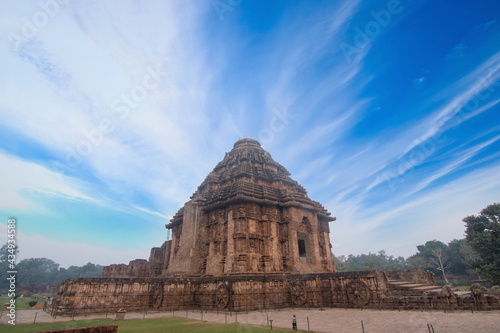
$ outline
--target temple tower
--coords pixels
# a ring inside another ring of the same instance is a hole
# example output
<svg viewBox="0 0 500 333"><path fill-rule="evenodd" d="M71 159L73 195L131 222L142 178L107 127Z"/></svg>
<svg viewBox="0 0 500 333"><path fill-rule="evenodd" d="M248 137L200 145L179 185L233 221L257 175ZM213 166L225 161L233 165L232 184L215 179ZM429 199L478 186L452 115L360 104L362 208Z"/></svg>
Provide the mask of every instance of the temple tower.
<svg viewBox="0 0 500 333"><path fill-rule="evenodd" d="M323 206L309 198L305 189L290 177L290 173L281 165L273 160L270 154L263 149L258 141L246 138L236 142L233 148L206 178L186 204L177 213L166 227L172 231L172 240L167 242L160 248L154 248L149 262L156 267L157 275L198 275L221 276L239 274L288 273L309 273L336 272L331 250L328 222L335 220Z"/></svg>

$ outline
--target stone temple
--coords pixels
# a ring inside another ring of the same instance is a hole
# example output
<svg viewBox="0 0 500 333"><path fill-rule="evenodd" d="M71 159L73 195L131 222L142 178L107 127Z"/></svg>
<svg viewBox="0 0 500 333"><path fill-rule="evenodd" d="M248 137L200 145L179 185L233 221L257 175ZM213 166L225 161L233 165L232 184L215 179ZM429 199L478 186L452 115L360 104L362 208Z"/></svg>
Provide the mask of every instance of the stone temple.
<svg viewBox="0 0 500 333"><path fill-rule="evenodd" d="M159 247L152 248L149 260L134 260L127 264L105 266L102 278L69 279L62 283L53 310L68 314L74 311L101 312L116 309L152 309L166 310L186 308L193 309L244 310L295 307L362 307L385 308L458 308L462 307L499 308L498 299L477 288L467 294L458 294L449 288L435 287L433 275L420 270L387 272L377 271L353 272L336 272L329 236L329 223L336 220L321 204L309 198L305 189L290 177L290 173L263 149L258 141L246 138L236 142L233 147L215 167L166 227L173 236Z"/></svg>
<svg viewBox="0 0 500 333"><path fill-rule="evenodd" d="M103 277L212 276L216 277L240 274L289 273L301 274L335 272L329 235L329 222L336 220L318 203L308 198L306 190L290 177L290 173L281 165L273 160L270 154L262 149L258 141L251 139L243 139L236 142L233 148L206 178L186 204L177 213L166 227L172 231L172 240L167 241L159 248L152 248L149 262L137 260L130 265L113 265L105 268Z"/></svg>

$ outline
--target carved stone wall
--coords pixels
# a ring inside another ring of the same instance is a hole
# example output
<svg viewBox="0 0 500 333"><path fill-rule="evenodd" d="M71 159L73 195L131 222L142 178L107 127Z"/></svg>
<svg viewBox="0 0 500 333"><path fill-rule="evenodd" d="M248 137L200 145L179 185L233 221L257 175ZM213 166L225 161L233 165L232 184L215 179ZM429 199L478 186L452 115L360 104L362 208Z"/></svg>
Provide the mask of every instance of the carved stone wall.
<svg viewBox="0 0 500 333"><path fill-rule="evenodd" d="M67 312L76 310L80 311L97 312L122 308L136 310L145 308L166 309L196 308L226 310L241 310L294 307L347 306L364 306L377 304L378 290L383 290L378 285L383 282L383 275L379 271L360 274L351 274L347 273L329 274L291 275L276 274L253 276L238 275L219 278L171 278L149 279L142 278L126 279L74 279L65 281L61 286L58 294L59 306Z"/></svg>
<svg viewBox="0 0 500 333"><path fill-rule="evenodd" d="M124 308L128 310L157 309L166 311L174 309L245 310L296 307L337 307L398 309L471 309L500 309L497 297L488 294L479 288L469 295L457 295L444 287L442 291L432 294L406 295L392 292L385 274L380 271L308 274L297 275L293 274L239 275L218 277L178 278L78 279L68 280L61 284L55 305L64 313L70 314L74 311L82 312L103 312ZM425 276L424 271L406 271L407 276L414 275L415 280Z"/></svg>

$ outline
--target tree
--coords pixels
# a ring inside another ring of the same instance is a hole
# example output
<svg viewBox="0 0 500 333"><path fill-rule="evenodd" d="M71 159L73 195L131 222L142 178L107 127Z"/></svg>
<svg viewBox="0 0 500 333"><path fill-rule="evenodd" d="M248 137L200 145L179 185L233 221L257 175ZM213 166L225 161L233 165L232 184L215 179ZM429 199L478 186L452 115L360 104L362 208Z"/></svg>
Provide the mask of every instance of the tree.
<svg viewBox="0 0 500 333"><path fill-rule="evenodd" d="M493 284L500 284L500 203L495 203L483 209L478 216L471 215L464 218L466 229L466 239L468 243L479 255L480 259L475 263L475 267L479 268L482 273L491 280Z"/></svg>
<svg viewBox="0 0 500 333"><path fill-rule="evenodd" d="M458 239L454 239L448 243L448 249L449 267L448 272L452 274L459 275L467 275L467 262L465 258L465 251L463 250L466 245L466 240L464 239L456 240Z"/></svg>
<svg viewBox="0 0 500 333"><path fill-rule="evenodd" d="M446 274L449 264L450 259L448 246L444 243L436 240L432 240L425 243L425 245L421 245L417 246L418 253L408 258L408 261L413 268L420 268L429 270L437 274L441 273L446 283L449 283Z"/></svg>
<svg viewBox="0 0 500 333"><path fill-rule="evenodd" d="M57 284L69 278L90 278L102 276L103 266L94 264L90 262L81 267L77 266L71 266L67 269L63 268L59 268L59 264L50 259L44 258L30 258L21 260L16 266L16 270L18 271L16 283L31 285L50 284ZM7 279L7 271L10 271L8 259L9 254L20 252L16 248L9 250L7 243L0 248L0 290L5 291L9 286L9 282Z"/></svg>
<svg viewBox="0 0 500 333"><path fill-rule="evenodd" d="M67 270L63 269L61 270L64 270L64 276L65 276L63 280L69 278L87 278L98 277L102 276L103 266L94 264L89 262L85 265L81 267L77 266L70 266Z"/></svg>
<svg viewBox="0 0 500 333"><path fill-rule="evenodd" d="M56 283L56 279L59 266L59 264L55 263L53 260L45 258L30 258L21 260L17 266L18 274L18 278L20 283L29 284L45 284Z"/></svg>
<svg viewBox="0 0 500 333"><path fill-rule="evenodd" d="M9 285L9 281L7 279L7 271L11 271L10 266L8 259L9 259L9 255L19 253L17 244L13 249L9 249L8 243L5 243L0 249L0 290L3 290L8 289Z"/></svg>
<svg viewBox="0 0 500 333"><path fill-rule="evenodd" d="M472 248L468 242L465 242L461 249L463 257L467 267L467 272L470 274L476 275L478 276L478 280L481 280L480 271L478 263L479 263L481 259L478 253Z"/></svg>
<svg viewBox="0 0 500 333"><path fill-rule="evenodd" d="M416 254L409 257L408 257L406 261L409 268L412 269L425 269L423 270L429 269L429 264L427 260L421 255L420 254Z"/></svg>
<svg viewBox="0 0 500 333"><path fill-rule="evenodd" d="M343 255L337 256L333 255L333 257L335 264L337 272L341 272L345 271L345 265L347 258Z"/></svg>
<svg viewBox="0 0 500 333"><path fill-rule="evenodd" d="M357 271L378 270L382 270L386 271L391 270L400 270L406 268L406 263L404 258L400 256L396 258L392 255L388 256L384 250L380 250L377 254L373 253L363 254L356 256L350 254L346 260L345 256L334 257L335 262L337 267L337 271L341 272L344 271Z"/></svg>
<svg viewBox="0 0 500 333"><path fill-rule="evenodd" d="M444 247L436 246L430 250L431 252L430 261L437 265L438 266L438 270L440 270L444 279L447 283L449 283L448 279L447 279L445 270L445 266L448 260L446 253L446 247Z"/></svg>

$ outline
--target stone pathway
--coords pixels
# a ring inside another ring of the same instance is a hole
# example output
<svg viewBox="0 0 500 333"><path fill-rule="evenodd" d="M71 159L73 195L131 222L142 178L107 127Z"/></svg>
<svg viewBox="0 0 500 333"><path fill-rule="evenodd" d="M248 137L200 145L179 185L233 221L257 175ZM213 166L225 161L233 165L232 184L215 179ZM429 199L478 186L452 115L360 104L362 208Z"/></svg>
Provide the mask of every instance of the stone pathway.
<svg viewBox="0 0 500 333"><path fill-rule="evenodd" d="M350 333L355 332L362 332L361 320L363 320L364 328L366 333L384 332L399 332L403 333L418 332L428 333L427 324L433 325L435 333L464 332L470 332L495 333L500 332L500 312L496 311L488 312L476 312L458 311L445 313L437 311L422 312L418 311L405 311L344 309L282 309L265 312L255 311L238 313L210 312L203 311L203 320L220 323L232 323L236 321L258 325L266 325L268 318L273 321L273 326L291 328L293 314L297 316L298 329L308 330L307 321L308 317L310 330L322 332ZM70 317L59 317L54 319L47 314L40 310L17 310L16 315L16 324L32 324L36 314L36 323L67 321L67 328L73 327ZM172 312L148 312L145 318L156 318L172 316ZM188 311L187 318L201 320L201 310ZM126 314L126 319L143 319L143 312L132 312ZM97 315L76 316L74 320L80 320L104 318L104 314ZM186 310L176 310L174 316L186 317ZM4 312L0 319L0 323L6 324L9 319ZM115 314L109 314L108 318L113 318Z"/></svg>

